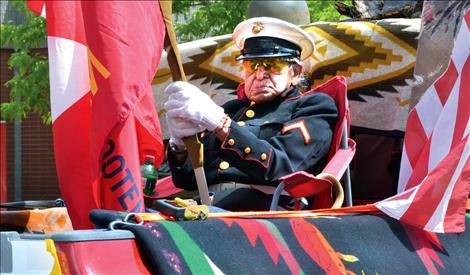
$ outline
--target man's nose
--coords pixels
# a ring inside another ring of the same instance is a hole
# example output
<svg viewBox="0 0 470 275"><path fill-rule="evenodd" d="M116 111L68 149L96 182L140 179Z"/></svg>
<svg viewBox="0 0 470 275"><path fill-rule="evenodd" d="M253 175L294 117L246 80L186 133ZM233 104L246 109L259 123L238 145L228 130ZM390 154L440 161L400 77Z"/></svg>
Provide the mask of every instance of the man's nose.
<svg viewBox="0 0 470 275"><path fill-rule="evenodd" d="M267 73L264 67L263 66L259 66L255 72L255 76L257 80L261 80L265 78L267 74Z"/></svg>

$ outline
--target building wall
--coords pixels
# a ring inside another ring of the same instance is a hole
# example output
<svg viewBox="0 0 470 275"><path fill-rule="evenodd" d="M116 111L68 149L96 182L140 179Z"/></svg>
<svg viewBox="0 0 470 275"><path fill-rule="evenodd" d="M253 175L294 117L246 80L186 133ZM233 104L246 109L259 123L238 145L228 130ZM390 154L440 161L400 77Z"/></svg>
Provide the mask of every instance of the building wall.
<svg viewBox="0 0 470 275"><path fill-rule="evenodd" d="M22 174L21 179L21 200L30 200L55 199L60 197L55 167L53 148L52 131L51 126L44 125L41 120L37 115L31 114L21 122L21 170ZM14 178L15 172L14 157L14 124L8 121L7 126L7 183L8 201L14 200ZM12 76L12 72L8 68L8 59L13 50L8 49L1 49L0 52L0 101L5 102L9 100L9 91L4 85ZM39 50L46 53L46 49Z"/></svg>

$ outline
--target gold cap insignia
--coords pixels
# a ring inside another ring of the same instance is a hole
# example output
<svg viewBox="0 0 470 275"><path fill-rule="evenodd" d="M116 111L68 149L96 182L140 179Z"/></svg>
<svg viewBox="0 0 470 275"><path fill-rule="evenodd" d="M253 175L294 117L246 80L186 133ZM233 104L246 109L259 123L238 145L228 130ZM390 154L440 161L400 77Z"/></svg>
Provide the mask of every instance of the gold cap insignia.
<svg viewBox="0 0 470 275"><path fill-rule="evenodd" d="M255 34L257 34L262 31L264 27L262 23L260 22L255 22L252 28L252 32Z"/></svg>

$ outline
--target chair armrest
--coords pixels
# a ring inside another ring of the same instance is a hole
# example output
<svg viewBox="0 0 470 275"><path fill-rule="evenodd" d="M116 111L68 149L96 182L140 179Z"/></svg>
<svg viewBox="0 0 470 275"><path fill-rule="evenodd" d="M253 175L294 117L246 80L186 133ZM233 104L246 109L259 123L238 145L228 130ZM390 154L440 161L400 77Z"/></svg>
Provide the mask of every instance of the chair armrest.
<svg viewBox="0 0 470 275"><path fill-rule="evenodd" d="M332 184L329 180L323 179L318 178L313 175L303 171L299 171L280 178L279 181L284 183L284 190L288 192L292 197L297 198L314 195L319 193L330 188L331 188Z"/></svg>
<svg viewBox="0 0 470 275"><path fill-rule="evenodd" d="M336 178L341 179L341 178L349 165L351 161L354 156L356 149L356 144L353 140L348 138L348 144L349 148L343 149L339 149L333 156L323 170L322 173L328 173L335 176Z"/></svg>
<svg viewBox="0 0 470 275"><path fill-rule="evenodd" d="M343 188L336 177L327 173L322 173L316 176L310 174L303 171L299 171L283 177L279 179L280 183L276 189L275 193L273 194L273 198L270 209L272 211L276 209L280 195L283 190L287 191L293 198L298 198L316 195L320 196L321 198L320 206L329 207L331 200L331 193L327 191L333 187L336 198L331 208L339 208L343 204L344 196Z"/></svg>
<svg viewBox="0 0 470 275"><path fill-rule="evenodd" d="M322 177L318 177L303 171L298 171L280 178L279 179L280 184L276 190L270 210L274 210L277 204L278 198L280 194L283 190L287 191L292 197L297 198L315 195L323 192L331 188L333 184L332 181ZM323 170L321 174L329 174L338 180L342 177L350 163L355 153L356 145L354 141L348 138L348 148L343 149L339 149L331 159Z"/></svg>

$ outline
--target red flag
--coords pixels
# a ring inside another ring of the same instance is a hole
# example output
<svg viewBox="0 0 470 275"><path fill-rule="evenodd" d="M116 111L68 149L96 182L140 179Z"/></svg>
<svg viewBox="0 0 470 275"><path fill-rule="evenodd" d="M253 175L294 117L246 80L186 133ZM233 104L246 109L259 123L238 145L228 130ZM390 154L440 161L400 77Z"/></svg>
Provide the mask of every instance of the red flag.
<svg viewBox="0 0 470 275"><path fill-rule="evenodd" d="M56 163L60 187L75 228L86 228L92 226L88 219L88 213L91 209L98 208L126 211L142 211L144 206L140 180L140 164L146 155L154 155L158 165L162 161L163 147L159 122L150 84L160 60L165 32L162 16L158 2L148 1L139 2L113 1L47 1L46 5L51 94L51 105Z"/></svg>
<svg viewBox="0 0 470 275"><path fill-rule="evenodd" d="M464 222L466 202L470 188L470 118L470 11L467 11L456 38L449 65L447 69L439 79L427 90L409 116L406 129L403 154L401 166L398 195L377 203L377 207L388 215L405 222L432 232L464 232Z"/></svg>
<svg viewBox="0 0 470 275"><path fill-rule="evenodd" d="M28 8L34 13L40 16L46 17L45 16L45 0L28 0L26 3Z"/></svg>

